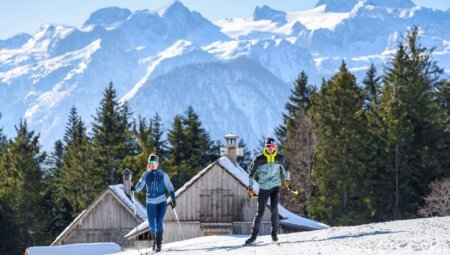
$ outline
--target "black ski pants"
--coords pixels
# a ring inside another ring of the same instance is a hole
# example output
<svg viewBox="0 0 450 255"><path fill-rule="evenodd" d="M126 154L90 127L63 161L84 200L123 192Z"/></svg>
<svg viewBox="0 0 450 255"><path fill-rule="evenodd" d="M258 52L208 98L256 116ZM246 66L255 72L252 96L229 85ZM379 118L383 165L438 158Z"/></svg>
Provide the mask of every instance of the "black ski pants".
<svg viewBox="0 0 450 255"><path fill-rule="evenodd" d="M272 234L278 234L279 224L278 206L279 202L279 187L274 187L273 189L267 190L260 189L258 194L257 201L257 210L256 215L253 222L252 231L252 235L257 236L262 218L269 198L270 198L271 221L272 225Z"/></svg>

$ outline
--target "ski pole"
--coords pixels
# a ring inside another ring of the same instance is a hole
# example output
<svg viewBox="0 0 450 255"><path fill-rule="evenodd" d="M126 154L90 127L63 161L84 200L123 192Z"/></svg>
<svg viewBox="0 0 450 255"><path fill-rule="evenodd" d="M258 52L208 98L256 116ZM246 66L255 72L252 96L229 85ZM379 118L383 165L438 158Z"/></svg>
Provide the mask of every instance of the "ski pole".
<svg viewBox="0 0 450 255"><path fill-rule="evenodd" d="M134 191L131 191L133 203L134 209L134 213L135 217L137 217L136 212L136 207L135 198ZM138 243L138 251L139 255L141 254L140 250L140 246ZM134 230L137 234L137 225ZM138 237L137 235L137 238L139 241Z"/></svg>
<svg viewBox="0 0 450 255"><path fill-rule="evenodd" d="M299 193L298 189L291 189L290 187L286 187L286 189L295 195L298 195Z"/></svg>
<svg viewBox="0 0 450 255"><path fill-rule="evenodd" d="M180 229L181 235L182 233L183 240L184 240L186 239L182 230L181 225L179 221L179 219L175 208L173 208L174 213L179 227Z"/></svg>

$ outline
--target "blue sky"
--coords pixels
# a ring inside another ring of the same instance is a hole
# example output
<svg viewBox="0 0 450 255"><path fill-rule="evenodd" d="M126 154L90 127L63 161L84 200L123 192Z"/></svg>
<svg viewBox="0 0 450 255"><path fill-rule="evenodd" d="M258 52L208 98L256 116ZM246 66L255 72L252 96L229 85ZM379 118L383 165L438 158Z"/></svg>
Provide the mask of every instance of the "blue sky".
<svg viewBox="0 0 450 255"><path fill-rule="evenodd" d="M148 9L153 10L169 2L169 0L0 0L0 40L5 39L21 32L26 32L31 34L37 31L42 24L49 23L62 24L75 26L79 26L88 18L91 13L100 8L114 6L122 7L134 10ZM316 0L223 0L219 1L215 0L181 0L189 9L197 11L210 20L214 20L227 17L247 17L251 15L256 6L268 5L275 9L287 11L294 11L308 9L315 5ZM450 0L414 0L418 5L445 10L450 8Z"/></svg>

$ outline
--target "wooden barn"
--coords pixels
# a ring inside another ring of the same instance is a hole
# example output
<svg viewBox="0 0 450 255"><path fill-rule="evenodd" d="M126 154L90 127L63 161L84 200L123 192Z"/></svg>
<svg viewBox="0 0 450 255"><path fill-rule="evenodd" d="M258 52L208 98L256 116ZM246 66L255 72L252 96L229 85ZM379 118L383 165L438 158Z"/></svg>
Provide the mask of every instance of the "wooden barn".
<svg viewBox="0 0 450 255"><path fill-rule="evenodd" d="M237 135L226 135L226 145L221 152L222 157L205 168L195 176L176 192L177 200L176 211L180 221L182 232L176 220L174 211L168 207L164 223L164 243L171 242L192 238L211 235L229 235L250 234L253 219L256 212L256 199L249 199L247 193L248 173L235 162L240 152L237 147ZM280 233L313 230L327 228L327 225L301 217L289 211L280 204L279 208L280 224ZM149 232L148 221L146 221L125 235L129 239L145 240ZM269 207L267 209L261 222L260 235L270 234L271 228ZM257 183L254 187L257 194L258 188ZM148 245L148 241L143 241Z"/></svg>
<svg viewBox="0 0 450 255"><path fill-rule="evenodd" d="M122 173L124 183L110 186L60 234L53 242L51 246L79 243L113 242L118 244L122 247L134 246L133 240L129 240L123 237L135 227L147 220L146 208L136 199L136 209L134 206L130 191L131 187L131 171L127 169Z"/></svg>

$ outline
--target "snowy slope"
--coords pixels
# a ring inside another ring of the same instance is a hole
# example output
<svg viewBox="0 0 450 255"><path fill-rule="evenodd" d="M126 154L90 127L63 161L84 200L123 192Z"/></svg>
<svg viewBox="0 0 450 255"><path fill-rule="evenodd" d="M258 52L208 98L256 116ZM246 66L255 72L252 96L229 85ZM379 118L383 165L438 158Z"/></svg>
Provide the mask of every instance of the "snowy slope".
<svg viewBox="0 0 450 255"><path fill-rule="evenodd" d="M37 246L35 247L31 247L27 249L29 255L102 255L120 251L121 249L119 245L115 243L82 243L78 244L73 244L57 246L41 247Z"/></svg>
<svg viewBox="0 0 450 255"><path fill-rule="evenodd" d="M297 255L301 254L340 255L409 255L413 254L430 255L450 255L450 242L448 238L450 229L450 217L444 217L390 222L348 227L338 227L321 230L280 235L280 245L271 244L270 236L259 237L255 246L251 247L241 247L247 236L214 236L192 239L163 245L163 254L191 254L195 255L210 254L221 254L240 255L244 254ZM138 255L149 250L145 249L139 250L129 250L114 254L121 255Z"/></svg>
<svg viewBox="0 0 450 255"><path fill-rule="evenodd" d="M307 72L313 84L319 84L322 78L334 74L344 58L351 69L360 79L373 61L382 71L382 64L392 53L407 28L416 25L420 25L423 45L436 48L434 57L450 75L450 11L443 11L415 6L411 0L352 0L343 5L341 0L320 0L314 9L298 12L287 12L266 6L256 7L252 16L209 21L196 12L187 8L179 1L170 1L158 10L143 10L132 12L126 9L114 7L100 9L91 14L82 27L45 24L34 35L22 34L0 41L0 125L10 138L15 132L14 127L21 118L27 120L32 128L40 132L44 148L49 149L55 140L61 138L70 108L75 105L85 122L89 124L105 88L112 80L122 101L129 101L136 116L140 114L148 118L158 111L168 129L175 114L181 114L189 104L199 113L204 125L216 140L231 131L240 135L253 149L262 135L273 135L273 129L280 123L281 113L293 82L302 69ZM268 91L274 91L276 95L268 95Z"/></svg>

